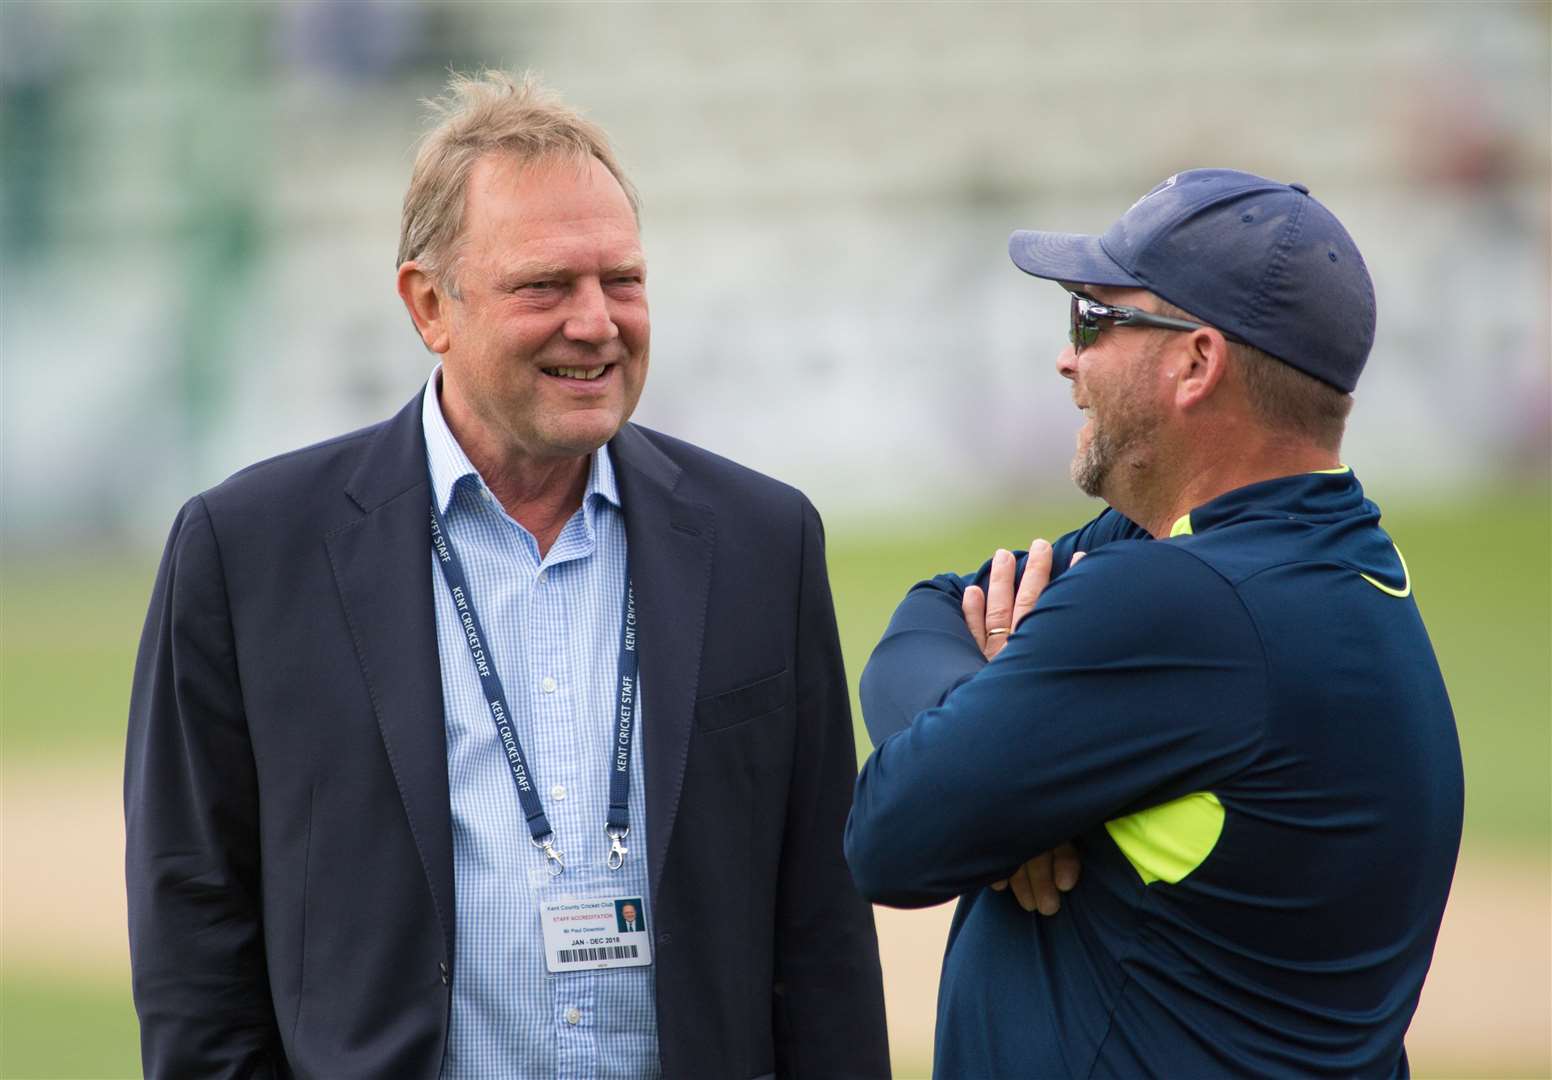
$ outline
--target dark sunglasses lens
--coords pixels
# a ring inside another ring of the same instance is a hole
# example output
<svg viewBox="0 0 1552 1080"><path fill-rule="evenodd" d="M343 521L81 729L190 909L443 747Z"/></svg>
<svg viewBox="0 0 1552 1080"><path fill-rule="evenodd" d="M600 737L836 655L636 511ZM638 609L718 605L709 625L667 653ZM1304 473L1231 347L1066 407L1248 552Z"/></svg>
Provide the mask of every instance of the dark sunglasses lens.
<svg viewBox="0 0 1552 1080"><path fill-rule="evenodd" d="M1084 348L1093 344L1098 336L1100 327L1097 321L1090 320L1087 313L1088 302L1075 294L1071 296L1070 313L1069 340L1073 345L1075 354Z"/></svg>

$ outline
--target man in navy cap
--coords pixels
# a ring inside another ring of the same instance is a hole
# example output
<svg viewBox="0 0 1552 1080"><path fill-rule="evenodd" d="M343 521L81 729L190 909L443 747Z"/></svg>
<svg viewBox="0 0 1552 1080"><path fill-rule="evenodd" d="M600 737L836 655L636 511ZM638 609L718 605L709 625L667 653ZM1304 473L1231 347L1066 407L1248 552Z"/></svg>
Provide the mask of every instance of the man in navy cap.
<svg viewBox="0 0 1552 1080"><path fill-rule="evenodd" d="M862 707L877 749L862 770L847 833L847 856L863 892L880 902L913 908L960 897L942 975L936 1054L937 1076L1406 1076L1404 1037L1428 969L1453 872L1462 824L1463 776L1453 714L1402 558L1339 452L1351 396L1374 340L1375 302L1369 274L1347 230L1304 186L1209 168L1172 176L1137 201L1103 237L1017 231L1009 249L1020 270L1058 282L1071 293L1069 343L1056 362L1088 420L1078 434L1072 476L1110 509L1053 545L1037 540L1026 557L1000 550L975 576L942 575L907 594L863 676Z"/></svg>

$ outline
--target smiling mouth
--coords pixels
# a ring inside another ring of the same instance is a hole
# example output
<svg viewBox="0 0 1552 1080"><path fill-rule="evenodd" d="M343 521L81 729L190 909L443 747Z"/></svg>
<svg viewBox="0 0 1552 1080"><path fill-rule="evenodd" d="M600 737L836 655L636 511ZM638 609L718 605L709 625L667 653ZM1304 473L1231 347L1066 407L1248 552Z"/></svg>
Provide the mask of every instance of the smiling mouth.
<svg viewBox="0 0 1552 1080"><path fill-rule="evenodd" d="M544 374L554 377L570 379L581 381L592 381L602 376L607 371L609 364L586 368L580 367L546 367L541 369Z"/></svg>

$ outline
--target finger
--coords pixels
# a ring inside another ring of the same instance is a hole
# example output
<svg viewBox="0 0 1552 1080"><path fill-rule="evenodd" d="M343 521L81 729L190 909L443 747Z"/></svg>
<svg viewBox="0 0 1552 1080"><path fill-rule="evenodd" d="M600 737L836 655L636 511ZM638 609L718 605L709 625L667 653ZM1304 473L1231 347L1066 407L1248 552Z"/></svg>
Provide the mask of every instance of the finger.
<svg viewBox="0 0 1552 1080"><path fill-rule="evenodd" d="M1009 882L1007 878L990 883L990 888L994 891L1001 892L1008 888Z"/></svg>
<svg viewBox="0 0 1552 1080"><path fill-rule="evenodd" d="M986 620L985 616L986 602L985 592L978 586L971 585L965 589L962 599L962 613L969 629L983 655L987 654Z"/></svg>
<svg viewBox="0 0 1552 1080"><path fill-rule="evenodd" d="M1061 905L1060 892L1055 883L1053 873L1053 853L1048 851L1037 856L1025 864L1024 870L1029 880L1036 908L1042 915L1050 916L1056 914Z"/></svg>
<svg viewBox="0 0 1552 1080"><path fill-rule="evenodd" d="M987 634L987 654L990 658L1000 651L1011 628L1014 587L1015 559L1007 549L998 549L993 557L986 594L985 627ZM999 630L1003 633L990 633Z"/></svg>
<svg viewBox="0 0 1552 1080"><path fill-rule="evenodd" d="M1010 626L1015 627L1033 610L1040 595L1049 582L1053 554L1050 544L1042 539L1036 539L1031 542L1023 574L1019 582L1016 599L1013 606Z"/></svg>
<svg viewBox="0 0 1552 1080"><path fill-rule="evenodd" d="M1053 875L1056 888L1063 892L1069 891L1075 887L1081 874L1081 861L1075 848L1071 843L1063 843L1053 851Z"/></svg>
<svg viewBox="0 0 1552 1080"><path fill-rule="evenodd" d="M1036 910L1036 900L1034 890L1027 872L1028 863L1014 871L1009 880L1011 889L1019 905L1027 912L1032 912Z"/></svg>

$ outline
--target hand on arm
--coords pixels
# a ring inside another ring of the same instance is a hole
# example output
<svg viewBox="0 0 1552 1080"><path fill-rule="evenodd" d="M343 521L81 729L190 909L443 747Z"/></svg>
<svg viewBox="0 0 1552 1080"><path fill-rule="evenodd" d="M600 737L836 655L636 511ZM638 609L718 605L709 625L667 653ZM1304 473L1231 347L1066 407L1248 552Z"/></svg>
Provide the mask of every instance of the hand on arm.
<svg viewBox="0 0 1552 1080"><path fill-rule="evenodd" d="M876 749L859 775L847 831L847 856L864 895L897 907L924 907L988 885L1033 853L1098 828L1107 820L1223 784L1246 768L1264 739L1267 664L1254 624L1232 585L1209 566L1173 545L1148 542L1091 550L1080 572L1060 575L994 660Z"/></svg>
<svg viewBox="0 0 1552 1080"><path fill-rule="evenodd" d="M875 748L908 726L923 712L940 706L954 690L976 675L986 664L985 639L978 643L968 629L962 602L971 588L983 598L990 583L991 561L969 576L947 573L917 583L901 602L861 675L859 691L864 721ZM1146 531L1109 509L1093 520L1056 540L1051 546L1046 580L1056 579L1076 562L1075 552L1097 550L1117 540L1149 538ZM1011 627L1011 620L991 623L992 628Z"/></svg>
<svg viewBox="0 0 1552 1080"><path fill-rule="evenodd" d="M963 592L962 607L966 625L989 662L1002 650L1013 630L1034 608L1051 577L1053 554L1052 546L1041 538L1031 542L1023 573L1014 591L1015 559L1011 552L1001 548L993 555L986 591L973 584ZM1061 894L1075 888L1082 866L1074 846L1068 841L1027 861L1006 879L995 881L989 887L1000 892L1011 886L1018 902L1025 910L1049 916L1059 912ZM1080 550L1072 555L1069 568L1086 554Z"/></svg>

